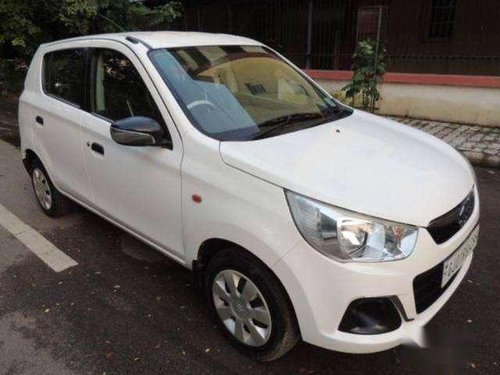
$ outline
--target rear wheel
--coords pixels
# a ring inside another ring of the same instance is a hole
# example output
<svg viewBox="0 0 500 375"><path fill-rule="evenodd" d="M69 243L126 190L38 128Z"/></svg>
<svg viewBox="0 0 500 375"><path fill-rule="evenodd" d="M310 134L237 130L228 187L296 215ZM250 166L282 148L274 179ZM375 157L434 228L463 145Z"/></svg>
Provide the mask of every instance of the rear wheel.
<svg viewBox="0 0 500 375"><path fill-rule="evenodd" d="M57 217L62 216L71 210L71 201L60 193L54 186L41 162L36 159L32 164L30 172L33 189L38 203L45 214L51 217Z"/></svg>
<svg viewBox="0 0 500 375"><path fill-rule="evenodd" d="M209 305L213 315L233 344L247 354L261 361L270 361L279 358L291 349L297 342L300 336L293 309L279 281L269 269L253 257L239 249L221 251L211 260L207 268L205 276L205 290Z"/></svg>

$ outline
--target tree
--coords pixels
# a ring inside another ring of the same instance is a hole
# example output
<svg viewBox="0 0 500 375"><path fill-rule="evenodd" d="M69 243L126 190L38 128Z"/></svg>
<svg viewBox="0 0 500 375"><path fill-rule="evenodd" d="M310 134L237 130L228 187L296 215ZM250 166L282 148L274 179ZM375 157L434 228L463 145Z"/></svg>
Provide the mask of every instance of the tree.
<svg viewBox="0 0 500 375"><path fill-rule="evenodd" d="M175 20L181 15L182 7L179 1L158 0L151 6L146 5L144 0L0 0L0 92L18 92L22 89L22 85L29 61L39 45L43 43L75 36L112 32L139 30L157 30L168 29Z"/></svg>
<svg viewBox="0 0 500 375"><path fill-rule="evenodd" d="M4 49L12 49L19 57L30 58L40 43L76 36L98 33L139 30L151 30L168 29L174 20L180 17L182 9L180 2L176 1L164 1L162 5L150 7L146 6L143 0L1 0L0 5L0 46Z"/></svg>
<svg viewBox="0 0 500 375"><path fill-rule="evenodd" d="M41 42L44 33L42 29L44 25L45 17L41 16L37 23L33 22L37 13L37 6L36 2L28 1L4 0L0 4L0 44L3 48L6 44L12 47L23 55L29 55L33 53L33 46ZM51 14L53 9L47 9L46 14Z"/></svg>

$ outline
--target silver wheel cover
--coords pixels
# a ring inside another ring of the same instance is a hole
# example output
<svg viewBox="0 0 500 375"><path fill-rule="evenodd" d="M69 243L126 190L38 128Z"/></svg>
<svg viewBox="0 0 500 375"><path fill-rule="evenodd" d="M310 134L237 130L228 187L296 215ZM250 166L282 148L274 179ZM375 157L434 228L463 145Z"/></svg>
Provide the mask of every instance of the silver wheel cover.
<svg viewBox="0 0 500 375"><path fill-rule="evenodd" d="M219 317L229 332L239 341L244 344L257 347L265 344L269 339L272 329L272 323L270 311L266 302L261 292L251 280L239 272L234 270L222 270L214 279L212 287L212 292L214 304Z"/></svg>
<svg viewBox="0 0 500 375"><path fill-rule="evenodd" d="M32 177L33 185L37 199L41 206L46 210L50 210L52 203L52 198L50 186L48 181L44 173L39 169L35 168L32 173Z"/></svg>

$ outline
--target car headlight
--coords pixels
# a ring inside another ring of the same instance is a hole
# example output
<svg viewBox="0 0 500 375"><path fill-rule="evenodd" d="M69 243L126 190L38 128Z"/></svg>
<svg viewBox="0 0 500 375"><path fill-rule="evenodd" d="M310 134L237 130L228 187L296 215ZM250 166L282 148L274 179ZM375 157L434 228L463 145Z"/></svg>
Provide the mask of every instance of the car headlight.
<svg viewBox="0 0 500 375"><path fill-rule="evenodd" d="M326 256L340 261L379 262L398 260L408 257L414 249L417 240L418 228L407 225L369 217L328 205L287 190L286 195L294 221L305 240L315 249Z"/></svg>

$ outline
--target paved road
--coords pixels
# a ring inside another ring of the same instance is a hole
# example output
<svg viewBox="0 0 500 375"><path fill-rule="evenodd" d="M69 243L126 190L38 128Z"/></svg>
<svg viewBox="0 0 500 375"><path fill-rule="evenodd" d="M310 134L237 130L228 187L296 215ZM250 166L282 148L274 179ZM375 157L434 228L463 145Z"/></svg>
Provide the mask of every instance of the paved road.
<svg viewBox="0 0 500 375"><path fill-rule="evenodd" d="M18 149L0 140L0 204L44 236L66 254L77 261L78 265L59 273L54 272L24 245L0 226L0 375L77 374L175 374L222 373L251 374L272 373L278 374L347 373L397 374L404 373L451 373L450 361L460 363L459 367L471 373L500 373L500 313L500 254L497 238L500 234L500 174L498 170L477 169L482 199L481 234L473 265L464 282L446 306L428 326L429 332L447 334L448 344L421 351L399 348L372 355L351 355L336 353L301 343L289 355L278 361L267 364L253 362L228 345L209 318L201 295L194 286L189 272L134 240L115 227L87 211L80 209L61 219L49 219L40 212L33 197L27 174L23 170ZM17 143L15 131L4 137L0 131L0 138Z"/></svg>

